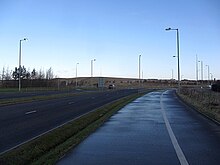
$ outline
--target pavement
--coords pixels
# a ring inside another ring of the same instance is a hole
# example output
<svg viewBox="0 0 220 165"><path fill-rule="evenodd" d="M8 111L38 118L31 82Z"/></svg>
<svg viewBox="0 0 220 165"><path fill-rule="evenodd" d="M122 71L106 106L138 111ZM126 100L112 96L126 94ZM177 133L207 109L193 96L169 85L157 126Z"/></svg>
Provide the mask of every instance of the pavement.
<svg viewBox="0 0 220 165"><path fill-rule="evenodd" d="M68 165L72 164L77 165L145 165L180 165L220 165L220 126L187 106L176 97L174 89L165 91L152 92L145 95L132 102L123 108L114 115L101 127L97 131L93 133L75 148L71 151L56 164L60 165Z"/></svg>
<svg viewBox="0 0 220 165"><path fill-rule="evenodd" d="M110 102L137 92L136 89L125 89L121 90L117 90L98 92L88 92L73 96L68 96L61 98L49 100L39 101L35 101L27 103L23 103L12 105L4 106L0 106L0 154L1 154L32 139L41 135L53 129L58 127L63 124L93 110Z"/></svg>

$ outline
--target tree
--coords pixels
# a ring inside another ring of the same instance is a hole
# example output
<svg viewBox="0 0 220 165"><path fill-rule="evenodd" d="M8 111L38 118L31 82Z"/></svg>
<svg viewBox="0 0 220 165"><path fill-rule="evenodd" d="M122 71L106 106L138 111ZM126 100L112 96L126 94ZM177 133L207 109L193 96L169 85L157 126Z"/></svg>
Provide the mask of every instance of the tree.
<svg viewBox="0 0 220 165"><path fill-rule="evenodd" d="M37 78L40 79L44 79L45 78L45 74L43 70L41 68L38 73L38 74Z"/></svg>
<svg viewBox="0 0 220 165"><path fill-rule="evenodd" d="M19 69L16 67L15 66L15 71L13 71L12 76L14 80L17 80L19 77Z"/></svg>
<svg viewBox="0 0 220 165"><path fill-rule="evenodd" d="M46 79L48 80L53 79L53 72L51 66L46 72Z"/></svg>
<svg viewBox="0 0 220 165"><path fill-rule="evenodd" d="M19 71L20 73L20 78L23 79L29 79L30 78L30 74L26 69L24 66L23 67L22 66L20 71L20 68L19 68L15 67L15 69L12 73L12 77L16 80L19 79Z"/></svg>
<svg viewBox="0 0 220 165"><path fill-rule="evenodd" d="M31 79L36 79L37 77L37 73L35 69L35 67L31 73Z"/></svg>
<svg viewBox="0 0 220 165"><path fill-rule="evenodd" d="M5 75L5 67L3 67L2 74L2 82L3 82Z"/></svg>
<svg viewBox="0 0 220 165"><path fill-rule="evenodd" d="M10 72L9 68L8 66L5 74L5 80L11 80L11 70Z"/></svg>

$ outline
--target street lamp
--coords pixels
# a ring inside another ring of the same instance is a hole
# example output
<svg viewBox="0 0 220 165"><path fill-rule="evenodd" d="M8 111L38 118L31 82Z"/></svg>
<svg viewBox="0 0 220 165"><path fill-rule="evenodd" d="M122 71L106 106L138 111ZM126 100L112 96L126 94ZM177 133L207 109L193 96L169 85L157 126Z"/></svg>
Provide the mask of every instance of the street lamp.
<svg viewBox="0 0 220 165"><path fill-rule="evenodd" d="M172 71L172 79L170 80L173 80L173 68Z"/></svg>
<svg viewBox="0 0 220 165"><path fill-rule="evenodd" d="M196 56L196 81L198 85L198 61L199 63L197 53Z"/></svg>
<svg viewBox="0 0 220 165"><path fill-rule="evenodd" d="M91 62L91 77L93 77L93 62L97 60L96 59L92 59Z"/></svg>
<svg viewBox="0 0 220 165"><path fill-rule="evenodd" d="M141 74L141 55L139 55L139 86L140 88L140 84Z"/></svg>
<svg viewBox="0 0 220 165"><path fill-rule="evenodd" d="M211 83L213 80L213 75L214 74L210 73L211 77Z"/></svg>
<svg viewBox="0 0 220 165"><path fill-rule="evenodd" d="M208 72L210 72L209 67L209 65L206 65L207 69L208 67L207 74L207 80L209 81L210 78L209 77L210 73Z"/></svg>
<svg viewBox="0 0 220 165"><path fill-rule="evenodd" d="M168 28L164 30L167 30L165 31L175 30L177 33L177 51L178 65L178 92L180 92L180 63L179 50L179 30L177 29Z"/></svg>
<svg viewBox="0 0 220 165"><path fill-rule="evenodd" d="M29 39L26 38L24 38L20 40L19 43L19 92L21 89L21 53L22 45L22 41L25 41Z"/></svg>
<svg viewBox="0 0 220 165"><path fill-rule="evenodd" d="M203 82L203 61L201 61L201 82Z"/></svg>
<svg viewBox="0 0 220 165"><path fill-rule="evenodd" d="M77 65L80 63L76 63L76 88L77 86Z"/></svg>

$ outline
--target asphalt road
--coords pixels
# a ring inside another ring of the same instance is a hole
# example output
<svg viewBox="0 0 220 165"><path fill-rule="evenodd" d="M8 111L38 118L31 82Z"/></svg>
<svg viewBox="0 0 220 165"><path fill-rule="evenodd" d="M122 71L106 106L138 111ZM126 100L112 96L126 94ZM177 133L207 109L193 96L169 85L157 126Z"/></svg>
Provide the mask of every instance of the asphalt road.
<svg viewBox="0 0 220 165"><path fill-rule="evenodd" d="M99 164L112 165L176 165L180 164L183 165L220 165L220 126L216 124L180 102L172 90L152 92L134 101L123 108L108 120L105 124L92 134L74 149L59 162L56 164L61 165L67 165L71 164L80 165L95 165Z"/></svg>
<svg viewBox="0 0 220 165"><path fill-rule="evenodd" d="M62 91L41 91L25 92L0 92L0 100L3 99L21 98L31 97L36 96L43 96L54 95L58 94L73 93L83 92L83 90L64 90Z"/></svg>
<svg viewBox="0 0 220 165"><path fill-rule="evenodd" d="M44 101L39 101L28 103L5 106L0 107L0 154L7 150L22 143L35 137L68 121L88 112L103 105L112 101L136 92L138 91L135 89L131 90L125 89L123 90L118 90L101 92L97 92L83 93L79 95L68 97L50 100Z"/></svg>

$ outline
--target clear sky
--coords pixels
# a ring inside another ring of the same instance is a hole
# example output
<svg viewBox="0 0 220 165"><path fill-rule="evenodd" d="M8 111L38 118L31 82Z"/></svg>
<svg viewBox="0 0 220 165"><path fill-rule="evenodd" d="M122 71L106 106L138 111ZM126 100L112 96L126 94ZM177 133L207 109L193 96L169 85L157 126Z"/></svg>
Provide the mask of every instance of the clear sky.
<svg viewBox="0 0 220 165"><path fill-rule="evenodd" d="M172 74L173 68L174 78L177 78L177 58L171 57L176 55L176 31L165 31L165 27L178 28L180 35L180 55L181 77L187 79L195 79L195 61L197 53L199 60L203 60L204 68L204 79L207 79L207 69L206 65L210 65L210 71L216 79L220 79L220 0L0 0L0 72L3 67L9 67L12 71L16 65L18 66L19 40L27 36L28 41L22 42L22 65L31 70L34 68L46 70L52 67L54 74L60 77L75 77L76 63L79 63L78 68L78 76L90 76L91 60L95 58L94 67L94 76L129 77L134 78L138 78L138 58L141 53L141 69L143 72L143 77L147 79L151 78L170 79ZM199 69L199 79L201 73Z"/></svg>

